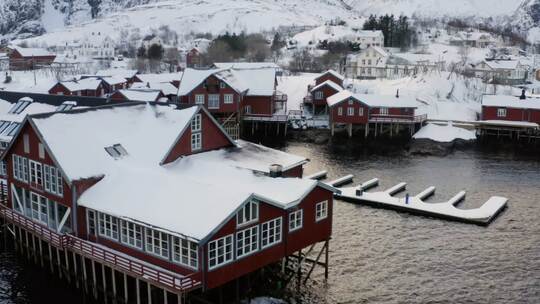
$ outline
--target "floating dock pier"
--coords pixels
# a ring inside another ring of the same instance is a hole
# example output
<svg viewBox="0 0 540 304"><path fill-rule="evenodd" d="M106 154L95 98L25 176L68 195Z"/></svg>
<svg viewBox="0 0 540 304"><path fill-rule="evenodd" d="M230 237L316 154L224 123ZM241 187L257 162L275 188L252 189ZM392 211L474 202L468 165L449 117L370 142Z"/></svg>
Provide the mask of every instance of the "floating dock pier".
<svg viewBox="0 0 540 304"><path fill-rule="evenodd" d="M479 208L471 209L461 209L456 206L463 201L466 195L466 191L461 191L449 200L445 202L435 203L427 203L423 201L435 193L436 188L433 186L427 188L415 196L410 196L407 194L405 198L393 197L398 193L406 189L407 184L403 182L398 184L383 191L375 192L367 192L367 190L378 186L379 180L376 177L355 187L350 187L340 188L341 192L335 194L335 197L351 202L369 205L376 207L401 211L422 215L463 222L481 225L488 225L506 206L508 199L503 197L493 196ZM348 175L328 183L334 187L338 187L347 183L352 182L352 175Z"/></svg>

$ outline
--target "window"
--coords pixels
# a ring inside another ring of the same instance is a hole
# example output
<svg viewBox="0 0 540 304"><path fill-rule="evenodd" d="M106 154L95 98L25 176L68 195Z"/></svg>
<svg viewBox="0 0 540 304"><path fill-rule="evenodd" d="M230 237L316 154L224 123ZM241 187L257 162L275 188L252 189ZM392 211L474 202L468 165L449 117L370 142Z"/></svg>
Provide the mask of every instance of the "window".
<svg viewBox="0 0 540 304"><path fill-rule="evenodd" d="M9 136L14 136L17 131L18 131L18 126L19 128L20 123L14 122L12 122L6 130L5 129L4 135Z"/></svg>
<svg viewBox="0 0 540 304"><path fill-rule="evenodd" d="M338 116L342 116L343 114L343 108L342 107L338 107Z"/></svg>
<svg viewBox="0 0 540 304"><path fill-rule="evenodd" d="M134 223L122 220L121 223L121 242L132 247L138 248L142 250L143 249L142 240L143 240L142 233L142 227Z"/></svg>
<svg viewBox="0 0 540 304"><path fill-rule="evenodd" d="M0 175L5 176L7 175L7 164L5 160L3 160L2 162L1 160L0 167Z"/></svg>
<svg viewBox="0 0 540 304"><path fill-rule="evenodd" d="M203 105L205 102L205 95L203 94L198 94L196 95L195 96L195 104Z"/></svg>
<svg viewBox="0 0 540 304"><path fill-rule="evenodd" d="M96 222L95 211L87 209L87 213L88 229L88 233L91 235L96 235Z"/></svg>
<svg viewBox="0 0 540 304"><path fill-rule="evenodd" d="M43 165L44 177L44 185L45 191L59 196L63 196L63 181L60 170L53 166Z"/></svg>
<svg viewBox="0 0 540 304"><path fill-rule="evenodd" d="M281 217L272 220L261 224L261 248L265 248L278 243L281 242Z"/></svg>
<svg viewBox="0 0 540 304"><path fill-rule="evenodd" d="M358 110L358 114L359 116L363 116L363 110L364 110L361 106Z"/></svg>
<svg viewBox="0 0 540 304"><path fill-rule="evenodd" d="M28 159L20 156L18 155L13 154L13 170L14 178L17 180L24 182L28 182L29 175L28 168Z"/></svg>
<svg viewBox="0 0 540 304"><path fill-rule="evenodd" d="M219 103L220 95L218 94L209 94L208 97L208 108L211 109L218 109L219 107Z"/></svg>
<svg viewBox="0 0 540 304"><path fill-rule="evenodd" d="M259 206L257 201L252 200L244 205L244 206L237 214L237 226L239 226L255 222L258 220L258 206Z"/></svg>
<svg viewBox="0 0 540 304"><path fill-rule="evenodd" d="M148 228L146 228L146 251L153 254L169 259L169 245L168 236L166 233L158 231Z"/></svg>
<svg viewBox="0 0 540 304"><path fill-rule="evenodd" d="M258 226L253 226L253 227L245 229L236 233L236 248L237 252L236 254L237 258L245 256L258 250Z"/></svg>
<svg viewBox="0 0 540 304"><path fill-rule="evenodd" d="M316 221L319 221L324 219L327 218L328 212L328 202L326 201L322 201L324 202L317 203L316 206Z"/></svg>
<svg viewBox="0 0 540 304"><path fill-rule="evenodd" d="M299 210L294 211L290 213L289 214L289 232L291 232L299 229L302 228L303 222L303 210L301 209Z"/></svg>
<svg viewBox="0 0 540 304"><path fill-rule="evenodd" d="M11 123L11 122L3 120L1 121L0 122L0 133L2 133Z"/></svg>
<svg viewBox="0 0 540 304"><path fill-rule="evenodd" d="M31 185L36 185L43 186L42 164L34 161L30 160L29 165L30 163L30 181Z"/></svg>
<svg viewBox="0 0 540 304"><path fill-rule="evenodd" d="M117 219L113 216L102 213L99 213L99 235L102 236L106 237L111 239L118 240L118 226Z"/></svg>
<svg viewBox="0 0 540 304"><path fill-rule="evenodd" d="M353 99L349 99L348 101L348 105L353 105L354 102Z"/></svg>
<svg viewBox="0 0 540 304"><path fill-rule="evenodd" d="M48 215L47 217L48 212L47 199L35 193L31 192L30 191L31 209L31 215L32 219L39 221L45 224L46 225L48 225Z"/></svg>
<svg viewBox="0 0 540 304"><path fill-rule="evenodd" d="M73 102L68 101L63 103L57 107L55 111L58 112L62 112L71 110L76 104ZM60 95L63 95L62 92L57 93ZM112 87L115 88L115 86Z"/></svg>
<svg viewBox="0 0 540 304"><path fill-rule="evenodd" d="M24 134L23 136L24 152L25 153L30 153L30 145L29 136L28 134Z"/></svg>
<svg viewBox="0 0 540 304"><path fill-rule="evenodd" d="M233 99L234 95L232 94L224 94L224 103L227 104L231 104L233 103Z"/></svg>
<svg viewBox="0 0 540 304"><path fill-rule="evenodd" d="M198 244L185 238L173 237L173 252L172 257L173 261L179 263L183 265L197 269L198 267Z"/></svg>
<svg viewBox="0 0 540 304"><path fill-rule="evenodd" d="M120 144L115 144L115 145L107 147L105 147L106 152L112 157L115 159L119 159L120 158L128 155L127 150Z"/></svg>
<svg viewBox="0 0 540 304"><path fill-rule="evenodd" d="M252 110L251 105L246 105L244 109L245 114L251 114L252 112Z"/></svg>
<svg viewBox="0 0 540 304"><path fill-rule="evenodd" d="M201 135L201 133L195 133L191 134L191 150L194 151L200 150L202 146Z"/></svg>
<svg viewBox="0 0 540 304"><path fill-rule="evenodd" d="M20 114L32 101L25 99L21 99L9 110L8 114Z"/></svg>
<svg viewBox="0 0 540 304"><path fill-rule="evenodd" d="M380 115L388 115L388 108L380 108Z"/></svg>
<svg viewBox="0 0 540 304"><path fill-rule="evenodd" d="M209 242L208 247L208 257L209 269L212 269L229 262L233 260L233 235L231 234L216 240Z"/></svg>
<svg viewBox="0 0 540 304"><path fill-rule="evenodd" d="M497 117L506 117L507 113L507 109L505 108L499 108L497 111Z"/></svg>
<svg viewBox="0 0 540 304"><path fill-rule="evenodd" d="M191 130L192 132L196 132L201 131L201 114L196 114L191 122Z"/></svg>
<svg viewBox="0 0 540 304"><path fill-rule="evenodd" d="M38 150L39 158L43 159L45 158L45 154L44 145L41 143L39 143L38 146Z"/></svg>
<svg viewBox="0 0 540 304"><path fill-rule="evenodd" d="M319 100L323 99L323 92L321 91L316 91L315 94L315 99Z"/></svg>
<svg viewBox="0 0 540 304"><path fill-rule="evenodd" d="M347 115L350 116L354 116L355 109L353 108L355 107L348 107L347 110Z"/></svg>
<svg viewBox="0 0 540 304"><path fill-rule="evenodd" d="M223 89L227 86L226 85L225 82L221 81L220 84L220 88Z"/></svg>

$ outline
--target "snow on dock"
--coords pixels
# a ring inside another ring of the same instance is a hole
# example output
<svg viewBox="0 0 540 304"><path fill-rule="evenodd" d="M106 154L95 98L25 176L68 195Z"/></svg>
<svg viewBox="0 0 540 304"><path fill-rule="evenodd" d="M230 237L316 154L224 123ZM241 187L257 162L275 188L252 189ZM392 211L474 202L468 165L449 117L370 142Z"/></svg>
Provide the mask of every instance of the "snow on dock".
<svg viewBox="0 0 540 304"><path fill-rule="evenodd" d="M326 183L334 187L337 187L345 185L352 182L354 175L350 174Z"/></svg>
<svg viewBox="0 0 540 304"><path fill-rule="evenodd" d="M325 179L327 176L327 172L326 170L322 170L322 171L317 172L313 174L309 175L306 177L307 179L320 180Z"/></svg>
<svg viewBox="0 0 540 304"><path fill-rule="evenodd" d="M437 203L425 203L424 200L435 193L435 187L429 187L415 196L411 196L407 195L403 198L394 197L395 194L405 190L407 184L402 182L384 191L376 192L367 192L363 188L363 184L371 184L372 186L378 184L378 179L373 179L356 187L352 187L340 188L341 193L336 193L335 196L342 199L353 202L361 203L377 207L391 209L408 212L415 214L426 215L451 220L482 225L487 225L506 207L508 199L503 197L493 196L479 208L471 209L460 209L456 207L466 196L466 191L461 191L449 200L445 202ZM335 181L342 181L345 177Z"/></svg>

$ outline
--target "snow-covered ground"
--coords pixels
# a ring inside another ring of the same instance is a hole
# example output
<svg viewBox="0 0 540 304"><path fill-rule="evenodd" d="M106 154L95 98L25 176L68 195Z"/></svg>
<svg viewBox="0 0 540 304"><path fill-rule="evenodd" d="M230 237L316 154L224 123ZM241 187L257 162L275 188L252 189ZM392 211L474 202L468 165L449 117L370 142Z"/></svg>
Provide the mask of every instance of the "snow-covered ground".
<svg viewBox="0 0 540 304"><path fill-rule="evenodd" d="M415 134L414 134L413 138L418 139L430 139L437 142L450 142L456 139L471 140L476 140L476 132L473 130L468 130L458 127L454 126L450 123L444 126L439 125L435 124L429 123L421 129Z"/></svg>
<svg viewBox="0 0 540 304"><path fill-rule="evenodd" d="M288 95L287 110L299 110L304 98L308 94L307 87L309 84L314 83L314 80L319 74L304 73L296 76L283 76L278 78L278 85L277 89L282 92Z"/></svg>

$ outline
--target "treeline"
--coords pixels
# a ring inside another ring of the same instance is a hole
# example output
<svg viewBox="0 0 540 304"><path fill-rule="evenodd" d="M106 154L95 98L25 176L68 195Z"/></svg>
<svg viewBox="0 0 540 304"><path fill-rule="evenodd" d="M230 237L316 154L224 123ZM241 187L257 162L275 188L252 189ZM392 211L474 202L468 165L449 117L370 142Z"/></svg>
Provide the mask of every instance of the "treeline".
<svg viewBox="0 0 540 304"><path fill-rule="evenodd" d="M527 39L527 32L522 32L515 28L509 25L493 25L486 22L484 23L471 23L465 20L457 18L447 20L447 27L452 28L458 30L469 30L473 28L477 28L478 30L490 33L497 36L501 37L505 43L512 45L517 45L523 48L527 47L529 43Z"/></svg>
<svg viewBox="0 0 540 304"><path fill-rule="evenodd" d="M381 30L384 35L384 47L393 47L408 48L416 45L417 41L416 32L410 25L408 17L402 15L396 18L394 15L387 15L382 16L370 15L370 16L363 26L363 30Z"/></svg>

